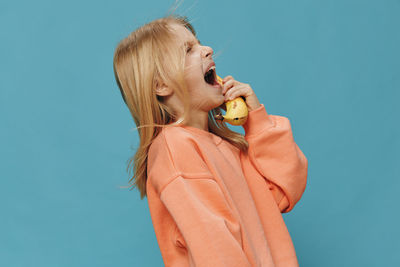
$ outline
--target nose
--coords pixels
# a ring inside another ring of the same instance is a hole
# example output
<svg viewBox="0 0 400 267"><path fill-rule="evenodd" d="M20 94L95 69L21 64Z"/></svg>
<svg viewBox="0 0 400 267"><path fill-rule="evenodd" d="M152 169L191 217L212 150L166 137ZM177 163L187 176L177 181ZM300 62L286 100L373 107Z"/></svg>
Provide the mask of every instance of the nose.
<svg viewBox="0 0 400 267"><path fill-rule="evenodd" d="M204 46L202 52L202 56L206 58L210 56L210 58L213 54L213 50L212 48L208 46Z"/></svg>

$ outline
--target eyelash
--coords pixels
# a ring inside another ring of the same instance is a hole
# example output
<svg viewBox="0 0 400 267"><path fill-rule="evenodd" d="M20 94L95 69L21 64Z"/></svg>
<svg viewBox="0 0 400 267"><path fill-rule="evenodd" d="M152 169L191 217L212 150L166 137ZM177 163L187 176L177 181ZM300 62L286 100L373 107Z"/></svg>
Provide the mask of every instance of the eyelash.
<svg viewBox="0 0 400 267"><path fill-rule="evenodd" d="M192 47L190 45L186 50L187 53L191 51Z"/></svg>

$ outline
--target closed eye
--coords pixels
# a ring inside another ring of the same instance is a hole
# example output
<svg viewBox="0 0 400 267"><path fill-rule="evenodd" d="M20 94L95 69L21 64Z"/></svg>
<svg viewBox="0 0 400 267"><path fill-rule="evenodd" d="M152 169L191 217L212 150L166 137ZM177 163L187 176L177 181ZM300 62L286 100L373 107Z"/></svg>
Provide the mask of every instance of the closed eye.
<svg viewBox="0 0 400 267"><path fill-rule="evenodd" d="M200 45L202 44L200 42L196 37L195 41L186 41L184 45L186 48L186 53L188 53L192 50L193 46L197 44Z"/></svg>

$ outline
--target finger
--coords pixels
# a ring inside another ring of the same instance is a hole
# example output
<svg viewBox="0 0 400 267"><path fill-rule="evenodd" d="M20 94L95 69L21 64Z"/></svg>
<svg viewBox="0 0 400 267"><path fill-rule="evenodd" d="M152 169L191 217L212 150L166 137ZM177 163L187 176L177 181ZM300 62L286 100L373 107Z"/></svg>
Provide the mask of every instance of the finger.
<svg viewBox="0 0 400 267"><path fill-rule="evenodd" d="M239 86L232 87L225 95L225 101L233 100L234 99L240 96L248 97L247 96L248 92L248 88L247 87L243 85L239 85Z"/></svg>
<svg viewBox="0 0 400 267"><path fill-rule="evenodd" d="M236 82L234 79L230 79L232 80L229 80L223 84L223 89L222 93L224 94L229 90L230 90L231 87L235 86Z"/></svg>
<svg viewBox="0 0 400 267"><path fill-rule="evenodd" d="M235 79L230 75L229 75L227 76L224 78L223 77L223 81L224 83L228 81L229 80Z"/></svg>

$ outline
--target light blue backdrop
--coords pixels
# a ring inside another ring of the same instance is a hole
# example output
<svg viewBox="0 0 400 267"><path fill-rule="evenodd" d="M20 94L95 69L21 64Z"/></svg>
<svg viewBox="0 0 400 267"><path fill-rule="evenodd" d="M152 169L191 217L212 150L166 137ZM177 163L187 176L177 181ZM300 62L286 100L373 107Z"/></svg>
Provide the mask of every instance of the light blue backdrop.
<svg viewBox="0 0 400 267"><path fill-rule="evenodd" d="M133 120L123 102L113 76L112 62L114 49L119 41L142 24L166 14L175 1L76 1L26 1L0 2L0 163L0 265L9 267L48 266L163 266L146 199L140 201L139 192L118 187L128 185L127 161L138 145L138 137ZM295 140L309 160L308 184L304 195L292 212L283 215L294 243L301 266L399 266L399 209L397 205L400 185L399 127L400 53L400 2L395 0L370 1L364 0L282 0L250 2L240 1L200 1L186 0L176 11L191 18L201 42L214 48L218 73L224 76L230 74L240 81L249 83L269 113L288 117L291 121ZM242 127L231 127L242 134Z"/></svg>

